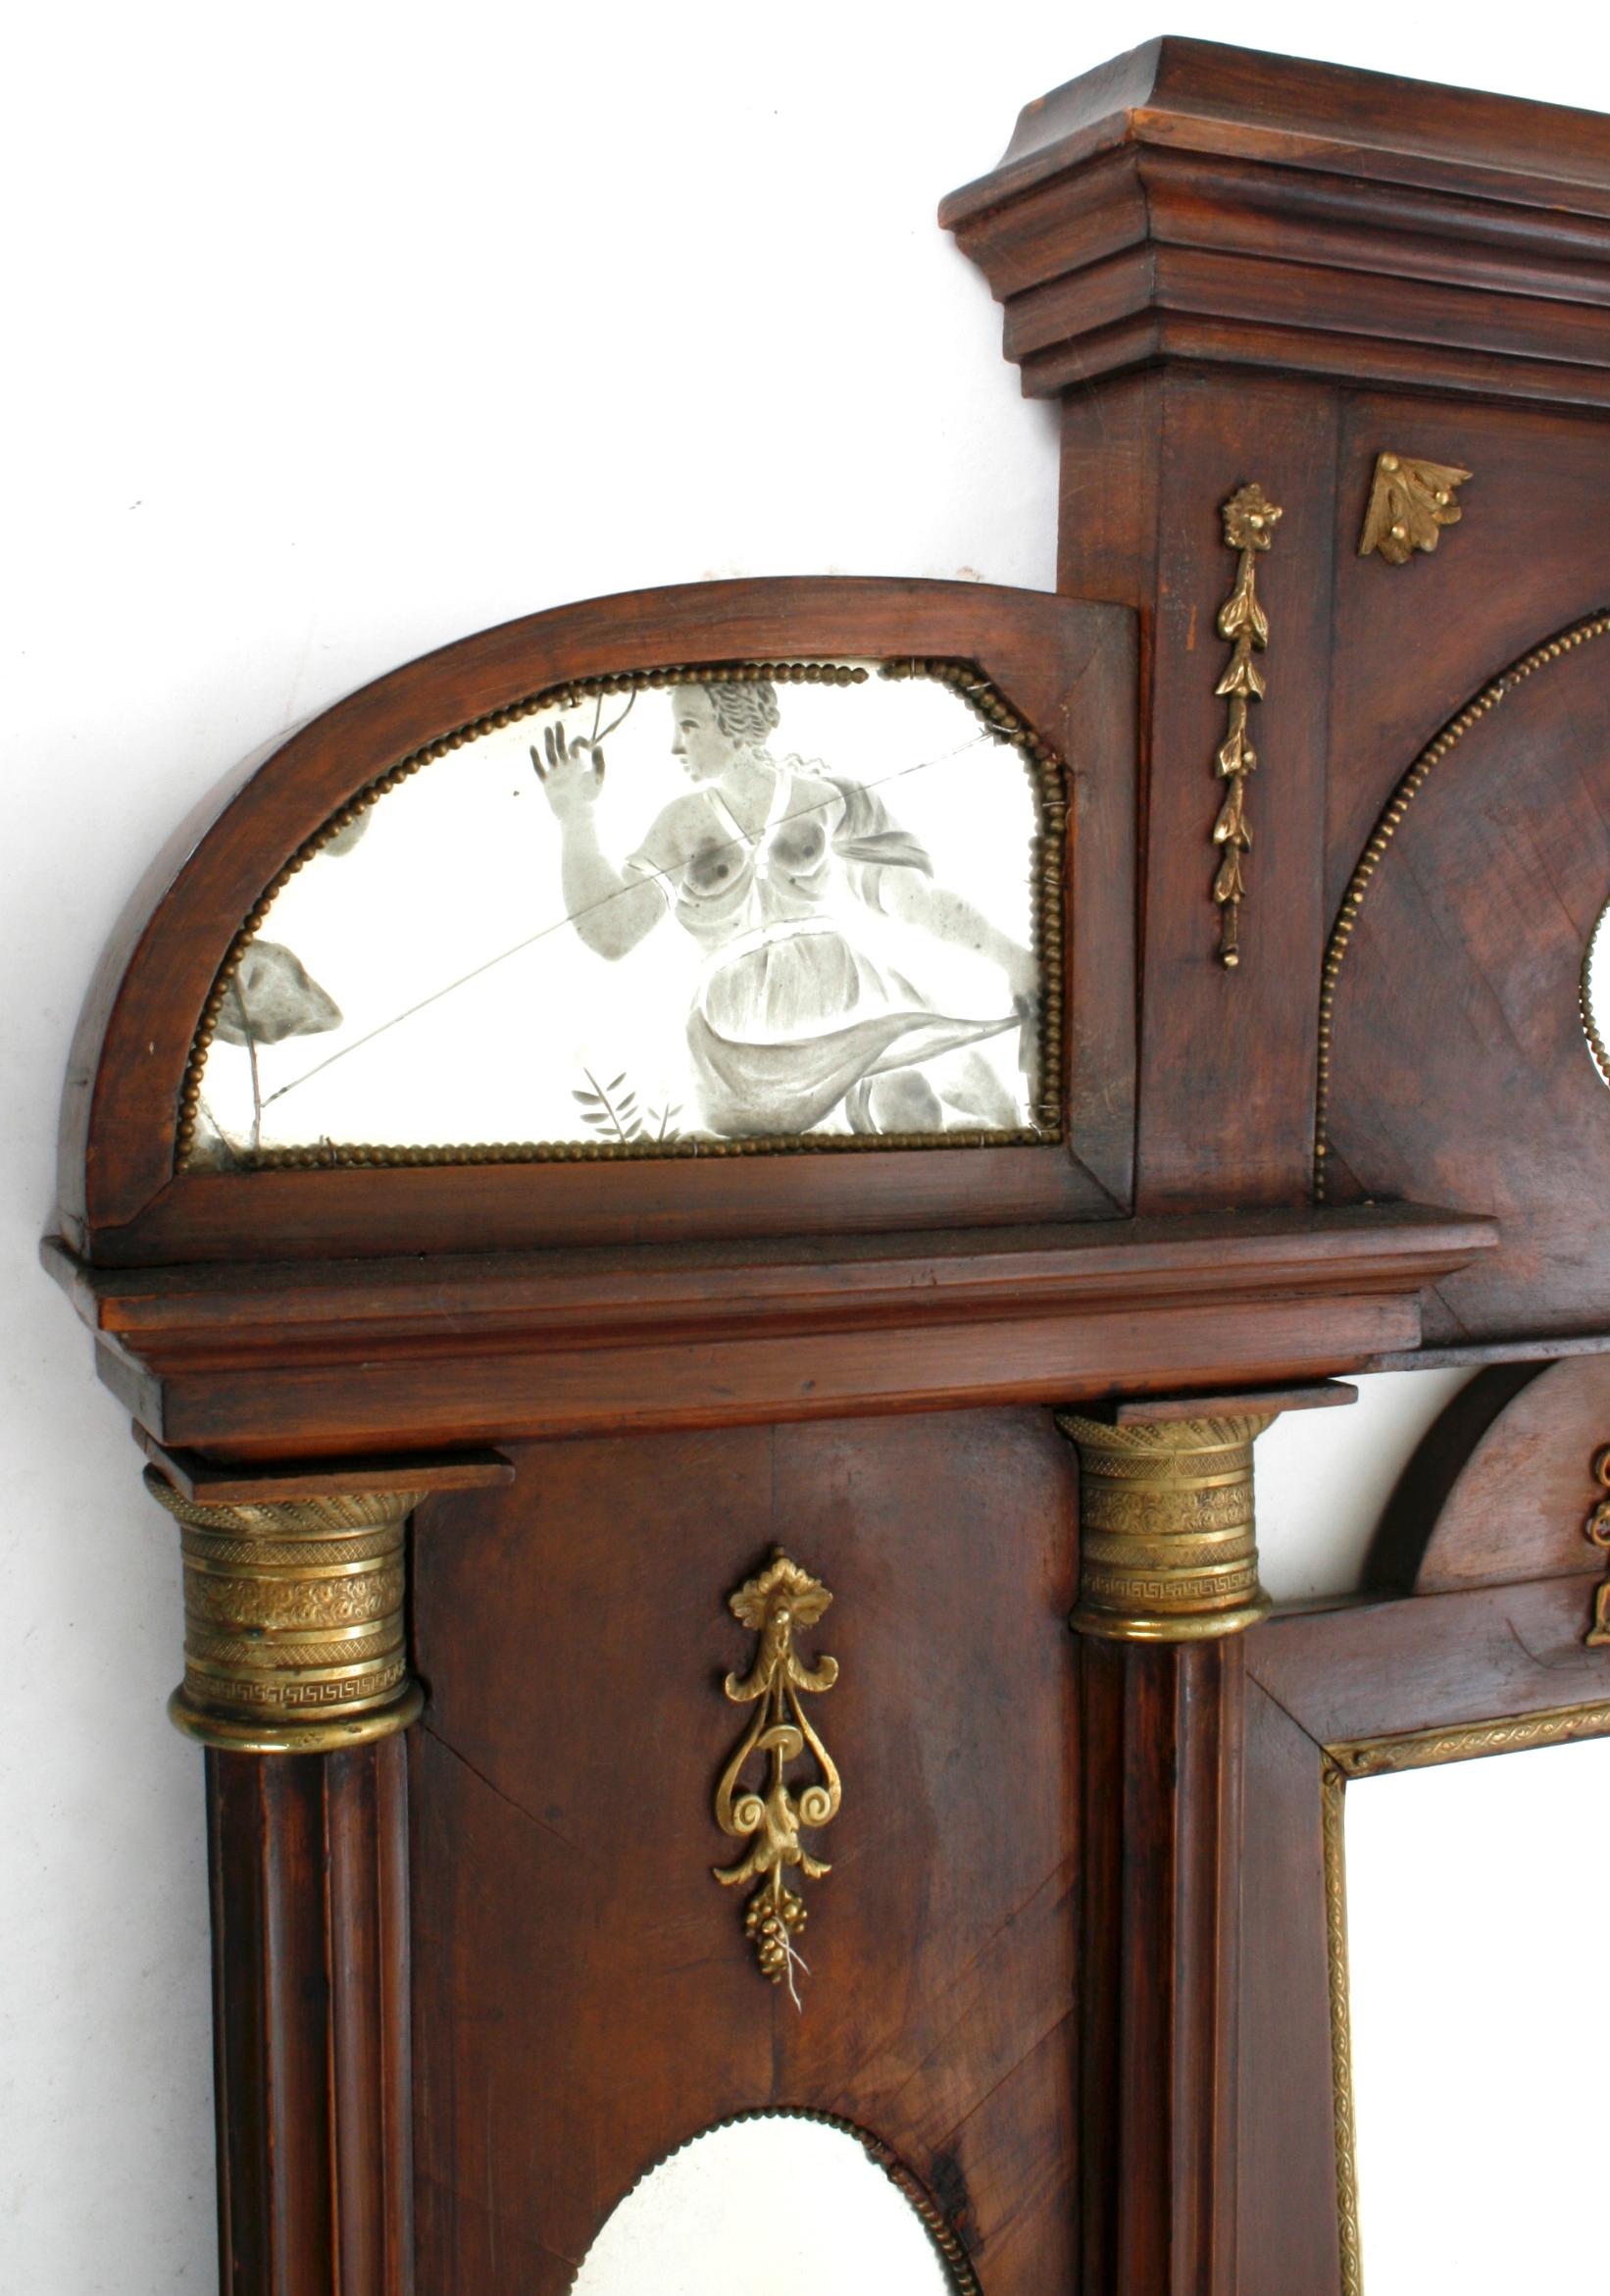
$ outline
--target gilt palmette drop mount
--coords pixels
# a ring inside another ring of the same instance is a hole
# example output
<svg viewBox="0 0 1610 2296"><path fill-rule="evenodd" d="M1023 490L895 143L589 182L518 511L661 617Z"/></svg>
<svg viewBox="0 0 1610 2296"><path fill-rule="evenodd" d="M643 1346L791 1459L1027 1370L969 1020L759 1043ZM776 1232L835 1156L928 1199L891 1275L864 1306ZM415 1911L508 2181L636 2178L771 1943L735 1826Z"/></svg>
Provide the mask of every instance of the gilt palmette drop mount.
<svg viewBox="0 0 1610 2296"><path fill-rule="evenodd" d="M751 1671L727 1675L724 1694L735 1704L755 1704L755 1715L723 1773L715 1799L716 1821L730 1838L750 1843L746 1853L730 1866L713 1868L716 1879L729 1888L758 1882L745 1908L744 1925L762 1971L773 1983L787 1981L797 2000L794 1972L804 1966L795 1942L808 1917L804 1900L784 1881L787 1868L814 1881L831 1868L803 1846L800 1830L826 1827L839 1811L841 1792L839 1773L801 1703L801 1695L826 1693L838 1679L837 1660L826 1656L809 1667L794 1650L794 1631L818 1624L833 1599L830 1591L779 1549L769 1566L730 1596L729 1606L737 1620L761 1637ZM796 1791L788 1773L809 1750L819 1776ZM741 1776L748 1761L758 1755L766 1764L764 1789L745 1788Z"/></svg>

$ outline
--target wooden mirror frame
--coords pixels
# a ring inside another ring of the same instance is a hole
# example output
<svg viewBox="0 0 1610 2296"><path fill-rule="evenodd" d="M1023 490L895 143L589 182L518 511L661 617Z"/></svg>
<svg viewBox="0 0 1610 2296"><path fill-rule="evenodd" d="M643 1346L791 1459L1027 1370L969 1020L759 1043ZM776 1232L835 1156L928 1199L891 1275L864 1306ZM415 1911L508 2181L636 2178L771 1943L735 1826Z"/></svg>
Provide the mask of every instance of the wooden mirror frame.
<svg viewBox="0 0 1610 2296"><path fill-rule="evenodd" d="M1363 2288L1350 2064L1343 1805L1349 1780L1610 1734L1610 1671L1606 1659L1601 1460L1610 1420L1610 1365L1596 1355L1484 1370L1445 1410L1411 1462L1378 1540L1365 1599L1274 1620L1250 1648L1242 1760L1241 1948L1237 2287L1250 2296L1300 2286L1357 2296Z"/></svg>
<svg viewBox="0 0 1610 2296"><path fill-rule="evenodd" d="M175 1718L208 1747L224 2286L238 2296L556 2296L609 2207L672 2143L756 2106L827 2113L884 2145L930 2225L990 2296L1062 2284L1125 2296L1341 2287L1323 1811L1361 1743L1603 1708L1610 1668L1585 1637L1579 1426L1557 1476L1516 1470L1539 1537L1523 1577L1473 1495L1532 1398L1560 1397L1610 1343L1609 1112L1576 1003L1583 952L1610 887L1602 473L1609 374L1610 124L1585 115L1167 39L1029 108L1003 165L943 212L1001 298L1026 387L1061 399L1065 444L1058 595L909 582L746 582L599 600L473 638L384 678L303 730L175 839L108 951L71 1064L52 1269L81 1312L185 1542L188 1659ZM931 658L976 665L1069 769L1066 1138L1042 1146L621 1163L185 1172L176 1155L195 1030L252 906L334 811L401 761L567 678L704 662ZM1490 1366L1393 1505L1368 1605L1265 1622L1252 1522L1254 1438L1278 1412L1334 1402L1346 1373L1454 1361ZM785 1999L783 1944L710 1882L732 1814L732 1705L786 1559L812 1612L799 1660L845 1788L810 1803L837 1868L813 1898L811 2016ZM1520 1620L1536 1662L1473 1657L1469 1620ZM1271 2015L1275 1968L1296 1989L1301 2047ZM314 1663L330 1630L361 1654L344 1670Z"/></svg>

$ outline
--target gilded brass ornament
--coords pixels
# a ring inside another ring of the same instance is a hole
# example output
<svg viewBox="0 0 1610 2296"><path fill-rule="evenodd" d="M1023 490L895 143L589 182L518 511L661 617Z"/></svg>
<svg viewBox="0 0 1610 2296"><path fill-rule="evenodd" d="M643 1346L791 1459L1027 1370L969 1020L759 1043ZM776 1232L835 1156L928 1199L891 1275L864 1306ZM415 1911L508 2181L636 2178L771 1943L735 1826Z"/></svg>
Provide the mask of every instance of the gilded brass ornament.
<svg viewBox="0 0 1610 2296"><path fill-rule="evenodd" d="M1610 1445L1598 1450L1592 1463L1593 1476L1607 1496L1598 1501L1591 1509L1585 1524L1585 1535L1591 1544L1603 1552L1610 1552ZM1593 1623L1585 1639L1589 1647L1610 1646L1610 1577L1595 1592Z"/></svg>
<svg viewBox="0 0 1610 2296"><path fill-rule="evenodd" d="M1329 1756L1322 1768L1322 1802L1333 2073L1333 2111L1335 2156L1340 2296L1363 2296L1363 2279L1358 2192L1356 2122L1350 2026L1350 1986L1346 1893L1344 1822L1345 1773Z"/></svg>
<svg viewBox="0 0 1610 2296"><path fill-rule="evenodd" d="M1327 1751L1331 1760L1346 1778L1364 1778L1494 1755L1572 1743L1610 1735L1610 1700L1596 1703L1537 1710L1518 1716L1431 1729L1331 1746Z"/></svg>
<svg viewBox="0 0 1610 2296"><path fill-rule="evenodd" d="M1232 659L1214 691L1229 702L1228 733L1216 755L1215 772L1227 785L1212 839L1221 855L1213 884L1213 897L1220 910L1220 961L1231 970L1239 964L1238 916L1245 890L1243 860L1253 841L1245 810L1245 783L1259 760L1248 734L1249 703L1265 697L1265 682L1252 656L1268 644L1269 623L1256 595L1256 557L1269 549L1282 512L1254 483L1240 487L1223 506L1225 544L1240 554L1234 587L1216 618L1219 635L1232 644Z"/></svg>
<svg viewBox="0 0 1610 2296"><path fill-rule="evenodd" d="M1240 1631L1265 1616L1271 1605L1259 1582L1255 1535L1252 1445L1275 1413L1110 1424L1060 1411L1056 1423L1080 1451L1081 1593L1070 1622L1078 1631L1109 1639L1160 1642L1208 1639Z"/></svg>
<svg viewBox="0 0 1610 2296"><path fill-rule="evenodd" d="M1472 479L1471 471L1383 451L1378 456L1358 549L1361 558L1378 551L1390 565L1405 565L1415 551L1434 552L1442 530L1460 521L1463 512L1455 497L1457 487Z"/></svg>
<svg viewBox="0 0 1610 2296"><path fill-rule="evenodd" d="M759 1880L745 1910L744 1924L763 1973L774 1983L786 1981L797 2004L793 1970L805 1967L793 1941L807 1920L804 1902L783 1880L785 1867L815 1880L831 1869L802 1847L800 1829L825 1827L840 1807L840 1775L806 1714L799 1695L827 1692L838 1678L837 1660L827 1656L809 1668L794 1651L794 1631L817 1625L833 1598L828 1590L778 1549L769 1566L730 1597L729 1608L761 1639L750 1673L727 1675L725 1694L734 1704L755 1704L755 1715L722 1776L715 1799L716 1821L727 1836L752 1845L731 1866L712 1868L716 1879L729 1888ZM795 1795L786 1780L789 1766L810 1749L821 1776ZM764 1793L742 1785L742 1771L754 1755L766 1761L768 1781Z"/></svg>
<svg viewBox="0 0 1610 2296"><path fill-rule="evenodd" d="M406 1520L422 1495L412 1491L336 1495L290 1502L225 1504L187 1500L154 1468L146 1469L145 1486L180 1524L185 1601L185 1672L168 1709L177 1728L210 1747L265 1754L326 1752L371 1740L409 1726L420 1710L423 1695L408 1673L404 1619Z"/></svg>

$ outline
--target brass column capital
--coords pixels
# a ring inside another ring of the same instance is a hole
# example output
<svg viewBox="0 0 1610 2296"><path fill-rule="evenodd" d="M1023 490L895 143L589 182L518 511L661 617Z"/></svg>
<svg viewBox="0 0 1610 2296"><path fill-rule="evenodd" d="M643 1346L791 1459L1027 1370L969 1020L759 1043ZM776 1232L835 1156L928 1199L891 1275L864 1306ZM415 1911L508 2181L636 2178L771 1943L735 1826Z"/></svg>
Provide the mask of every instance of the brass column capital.
<svg viewBox="0 0 1610 2296"><path fill-rule="evenodd" d="M423 1693L409 1675L405 1637L405 1521L423 1495L412 1490L340 1494L290 1501L208 1502L186 1498L155 1468L145 1470L145 1487L180 1525L184 1572L185 1673L168 1708L177 1729L211 1748L264 1754L331 1752L404 1730L421 1710Z"/></svg>
<svg viewBox="0 0 1610 2296"><path fill-rule="evenodd" d="M1067 1410L1057 1412L1057 1426L1078 1447L1081 1475L1081 1593L1070 1622L1080 1632L1109 1639L1153 1642L1194 1641L1237 1633L1264 1617L1271 1604L1259 1582L1255 1537L1252 1445L1276 1414L1272 1412L1106 1424Z"/></svg>

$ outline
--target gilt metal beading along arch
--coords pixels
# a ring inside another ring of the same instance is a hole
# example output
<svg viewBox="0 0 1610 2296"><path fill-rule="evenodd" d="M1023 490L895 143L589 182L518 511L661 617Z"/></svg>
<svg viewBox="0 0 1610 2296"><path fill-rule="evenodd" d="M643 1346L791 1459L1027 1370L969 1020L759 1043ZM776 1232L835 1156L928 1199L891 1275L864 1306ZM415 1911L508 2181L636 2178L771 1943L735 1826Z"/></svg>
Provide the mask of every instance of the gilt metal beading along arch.
<svg viewBox="0 0 1610 2296"><path fill-rule="evenodd" d="M1069 805L1067 766L975 662L912 655L880 660L879 675L893 682L926 679L949 688L991 737L1014 747L1029 766L1036 822L1031 883L1031 946L1040 969L1041 998L1035 1035L1039 1081L1031 1125L1013 1131L788 1136L639 1144L531 1142L403 1147L325 1141L314 1147L259 1150L250 1161L253 1169L312 1169L502 1163L625 1161L797 1152L886 1150L1058 1143L1064 1133L1064 895L1062 849ZM224 957L202 1009L180 1091L174 1169L183 1169L195 1141L205 1064L225 1003L250 943L290 880L396 787L454 751L547 709L572 707L584 700L712 682L852 687L866 682L865 667L820 659L708 661L558 680L410 750L338 806L281 864L250 907Z"/></svg>
<svg viewBox="0 0 1610 2296"><path fill-rule="evenodd" d="M749 2108L726 2116L670 2149L622 2194L614 2207L622 2207L661 2168L701 2139L746 2123L760 2121L798 2120L833 2130L852 2139L911 2206L940 2257L958 2296L983 2296L966 2247L930 2189L888 2144L851 2118L822 2109L798 2106ZM574 2292L581 2267L570 2285Z"/></svg>

